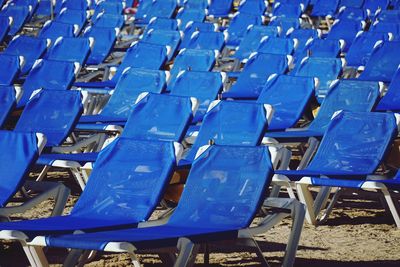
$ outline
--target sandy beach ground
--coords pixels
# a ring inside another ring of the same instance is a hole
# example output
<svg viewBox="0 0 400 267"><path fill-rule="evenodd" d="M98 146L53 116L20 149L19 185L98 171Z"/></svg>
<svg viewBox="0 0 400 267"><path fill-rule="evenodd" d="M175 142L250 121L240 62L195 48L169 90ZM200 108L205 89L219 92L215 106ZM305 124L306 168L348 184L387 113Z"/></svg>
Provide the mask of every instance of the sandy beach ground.
<svg viewBox="0 0 400 267"><path fill-rule="evenodd" d="M344 195L325 224L317 227L305 224L302 234L295 265L297 267L321 267L341 266L346 267L377 266L400 267L400 231L396 228L390 215L385 212L380 203L374 195L362 193L358 195L349 193ZM290 230L290 219L287 219L265 234L257 237L260 245L271 266L280 266L286 241ZM213 247L209 266L259 266L259 262L254 253L243 248L231 247ZM10 242L3 242L0 246L0 266L28 266L28 263L19 244ZM129 254L99 254L85 266L130 266ZM50 200L25 213L15 215L12 219L23 219L44 217L49 216L53 202ZM53 172L49 177L63 180L73 187L72 193L65 212L69 212L79 195L79 189L69 180L67 173ZM52 266L60 266L68 252L63 249L50 249L45 252ZM156 255L138 255L144 266L163 266ZM196 261L196 266L206 266L203 262L203 254L199 254Z"/></svg>

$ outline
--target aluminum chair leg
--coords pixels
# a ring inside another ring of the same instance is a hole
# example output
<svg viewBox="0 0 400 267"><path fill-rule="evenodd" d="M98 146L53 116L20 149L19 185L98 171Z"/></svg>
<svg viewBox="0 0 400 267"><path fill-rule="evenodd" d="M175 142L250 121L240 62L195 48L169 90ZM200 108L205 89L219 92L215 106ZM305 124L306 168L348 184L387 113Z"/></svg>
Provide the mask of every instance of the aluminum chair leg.
<svg viewBox="0 0 400 267"><path fill-rule="evenodd" d="M177 247L179 252L178 256L174 265L174 267L182 267L191 266L194 264L199 247L199 245L193 243L193 242L186 238L180 238Z"/></svg>
<svg viewBox="0 0 400 267"><path fill-rule="evenodd" d="M49 264L45 256L42 248L40 247L38 247L28 246L25 241L20 241L20 242L27 257L31 266L34 267L45 267L49 266Z"/></svg>

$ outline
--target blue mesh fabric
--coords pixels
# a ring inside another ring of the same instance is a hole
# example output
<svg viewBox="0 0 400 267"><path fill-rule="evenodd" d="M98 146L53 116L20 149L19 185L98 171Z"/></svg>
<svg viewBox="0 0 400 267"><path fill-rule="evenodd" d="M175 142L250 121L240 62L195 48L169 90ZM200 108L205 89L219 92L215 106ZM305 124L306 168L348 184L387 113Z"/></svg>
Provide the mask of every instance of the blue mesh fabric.
<svg viewBox="0 0 400 267"><path fill-rule="evenodd" d="M165 188L171 177L173 168L176 163L173 143L167 142L153 142L139 141L127 138L118 138L100 153L85 189L72 211L70 215L53 217L42 219L13 222L0 224L0 229L22 230L27 234L33 236L48 234L57 232L62 233L71 232L75 230L114 229L120 227L134 227L137 223L147 220L159 203Z"/></svg>
<svg viewBox="0 0 400 267"><path fill-rule="evenodd" d="M258 15L254 15L245 13L237 13L237 15L233 18L232 19L227 30L229 35L228 44L230 45L234 45L236 46L240 44L240 42L244 36L248 29L249 25L262 25L263 21L262 20L262 16Z"/></svg>
<svg viewBox="0 0 400 267"><path fill-rule="evenodd" d="M319 38L319 35L317 30L315 29L292 29L294 30L289 33L288 33L287 37L294 38L298 39L307 40L311 38Z"/></svg>
<svg viewBox="0 0 400 267"><path fill-rule="evenodd" d="M232 8L233 4L233 0L221 0L219 1L211 1L211 3L208 10L209 10L209 14L218 17L223 16L227 16L230 12Z"/></svg>
<svg viewBox="0 0 400 267"><path fill-rule="evenodd" d="M13 84L13 83L20 71L20 60L18 56L2 54L0 54L0 85L5 85L5 86Z"/></svg>
<svg viewBox="0 0 400 267"><path fill-rule="evenodd" d="M239 12L257 15L263 15L266 10L267 7L264 0L249 0L242 2L238 9L239 11Z"/></svg>
<svg viewBox="0 0 400 267"><path fill-rule="evenodd" d="M83 36L88 38L89 37L93 37L95 41L94 45L90 54L87 61L87 64L99 64L103 62L110 53L114 44L116 40L116 33L115 29L111 28L95 27L90 27L90 29L84 32Z"/></svg>
<svg viewBox="0 0 400 267"><path fill-rule="evenodd" d="M83 111L83 108L81 100L81 95L79 91L66 90L61 91L57 90L42 90L31 98L25 107L15 127L15 131L22 132L37 132L45 134L47 139L46 146L56 146L61 145L64 140L68 137Z"/></svg>
<svg viewBox="0 0 400 267"><path fill-rule="evenodd" d="M7 118L10 113L16 105L16 97L14 88L11 86L0 86L0 127L2 127L6 121Z"/></svg>
<svg viewBox="0 0 400 267"><path fill-rule="evenodd" d="M156 18L150 22L147 26L146 29L147 31L151 29L168 30L177 30L178 26L178 22L176 19L162 18Z"/></svg>
<svg viewBox="0 0 400 267"><path fill-rule="evenodd" d="M11 17L13 18L13 22L11 26L8 35L13 36L18 33L26 21L29 15L30 15L28 6L9 6L0 11L0 16L5 17Z"/></svg>
<svg viewBox="0 0 400 267"><path fill-rule="evenodd" d="M340 0L340 4L338 5L348 7L361 8L363 6L364 2L364 0Z"/></svg>
<svg viewBox="0 0 400 267"><path fill-rule="evenodd" d="M213 67L215 63L216 57L215 51L211 50L184 49L180 51L180 52L175 58L173 67L171 71L172 76L176 76L179 72L183 70L194 71L210 71Z"/></svg>
<svg viewBox="0 0 400 267"><path fill-rule="evenodd" d="M364 5L364 9L368 9L371 13L373 16L378 9L381 9L386 10L389 5L390 0L365 0Z"/></svg>
<svg viewBox="0 0 400 267"><path fill-rule="evenodd" d="M110 2L102 1L97 4L95 8L94 15L92 16L96 16L101 13L114 14L122 14L123 12L124 7L123 2L116 2L118 1Z"/></svg>
<svg viewBox="0 0 400 267"><path fill-rule="evenodd" d="M389 86L388 90L386 94L380 101L376 108L376 110L383 111L400 111L400 92L399 88L400 80L400 72L398 69L395 74Z"/></svg>
<svg viewBox="0 0 400 267"><path fill-rule="evenodd" d="M300 77L281 75L267 82L257 101L259 103L271 104L274 108L274 113L271 122L268 127L268 130L283 130L294 126L301 117L314 92L314 78Z"/></svg>
<svg viewBox="0 0 400 267"><path fill-rule="evenodd" d="M0 148L2 152L0 155L0 160L3 164L0 164L1 181L0 190L0 207L4 207L8 201L17 191L23 183L23 180L28 172L30 167L37 158L38 154L37 143L37 139L35 133L20 133L5 131L0 131Z"/></svg>
<svg viewBox="0 0 400 267"><path fill-rule="evenodd" d="M22 69L22 74L26 74L32 67L35 61L43 56L47 48L47 41L44 39L26 36L19 36L12 40L7 47L4 52L6 54L20 56L24 56L25 63ZM26 49L27 46L30 49Z"/></svg>
<svg viewBox="0 0 400 267"><path fill-rule="evenodd" d="M184 0L183 2L185 9L206 9L208 7L209 3L209 1L207 0Z"/></svg>
<svg viewBox="0 0 400 267"><path fill-rule="evenodd" d="M400 47L400 42L393 42L385 42L381 45L376 48L372 53L370 59L367 63L363 72L358 79L364 80L381 81L390 82L398 67L400 63L400 54L397 52Z"/></svg>
<svg viewBox="0 0 400 267"><path fill-rule="evenodd" d="M344 52L347 52L358 32L363 30L362 25L360 21L348 20L340 20L339 22L334 24L331 29L326 38L329 39L337 40L342 38L345 42Z"/></svg>
<svg viewBox="0 0 400 267"><path fill-rule="evenodd" d="M173 0L157 0L153 2L151 6L147 12L147 15L144 19L145 22L147 22L153 17L158 17L171 18L174 12L177 7L177 1Z"/></svg>
<svg viewBox="0 0 400 267"><path fill-rule="evenodd" d="M57 38L61 36L64 37L75 37L73 24L67 24L55 21L51 21L50 23L44 25L38 36L38 37L42 38L46 38L51 39L53 43Z"/></svg>
<svg viewBox="0 0 400 267"><path fill-rule="evenodd" d="M369 59L371 55L376 42L380 41L384 41L387 37L384 33L370 32L363 32L362 34L355 38L354 42L353 42L348 51L345 58L348 66L365 66Z"/></svg>
<svg viewBox="0 0 400 267"><path fill-rule="evenodd" d="M194 97L199 101L199 107L197 111L193 122L197 122L202 120L204 116L207 111L209 104L218 97L218 93L222 90L223 85L222 78L220 73L214 72L206 72L184 71L176 80L172 87L168 87L171 94L174 95Z"/></svg>
<svg viewBox="0 0 400 267"><path fill-rule="evenodd" d="M185 28L183 32L184 34L180 44L180 49L184 47L186 47L190 40L192 35L195 31L215 31L216 29L214 24L213 23L199 22L191 22L184 25L182 25L186 27Z"/></svg>
<svg viewBox="0 0 400 267"><path fill-rule="evenodd" d="M271 180L273 173L269 153L267 147L234 147L212 146L196 160L188 178L183 195L175 211L167 224L162 226L85 234L81 235L68 235L47 238L47 245L80 248L103 249L107 241L124 241L133 242L135 246L139 248L160 247L168 245L175 245L178 237L188 237L199 242L210 240L227 239L235 239L237 235L236 231L249 226L264 199L266 190Z"/></svg>
<svg viewBox="0 0 400 267"><path fill-rule="evenodd" d="M189 42L185 48L194 49L208 49L221 51L225 44L225 37L223 33L221 32L213 32L207 31L209 32L198 32L193 34L190 41Z"/></svg>
<svg viewBox="0 0 400 267"><path fill-rule="evenodd" d="M248 60L239 77L233 85L228 92L224 93L224 97L241 98L257 98L261 91L269 76L274 73L281 74L285 73L288 69L288 60L286 55L280 55L257 53L256 55Z"/></svg>
<svg viewBox="0 0 400 267"><path fill-rule="evenodd" d="M283 32L287 32L288 30L292 28L297 29L301 27L301 20L297 18L278 17L274 17L274 19L270 21L269 26L277 26L281 27Z"/></svg>
<svg viewBox="0 0 400 267"><path fill-rule="evenodd" d="M266 112L263 105L261 104L233 101L221 101L206 114L204 118L195 142L189 152L186 156L185 159L190 162L194 160L197 151L200 147L208 144L210 140L213 140L215 144L224 145L234 145L255 146L259 144L266 130L267 126Z"/></svg>
<svg viewBox="0 0 400 267"><path fill-rule="evenodd" d="M23 95L21 99L18 104L18 106L22 106L26 104L30 97L33 91L41 88L45 89L54 90L66 90L70 88L72 84L75 79L74 67L74 63L70 62L57 61L47 60L41 60L29 73L24 83L23 88Z"/></svg>
<svg viewBox="0 0 400 267"><path fill-rule="evenodd" d="M301 57L300 59L306 56L317 57L323 57L330 58L328 57L334 58L339 56L341 52L341 45L339 41L340 40L330 39L320 39L316 38L318 39L313 39L313 41L304 47L303 51L299 51L299 53L295 53L297 57Z"/></svg>
<svg viewBox="0 0 400 267"><path fill-rule="evenodd" d="M7 35L10 29L9 20L7 17L0 16L0 40L2 43L4 39Z"/></svg>
<svg viewBox="0 0 400 267"><path fill-rule="evenodd" d="M66 9L63 12L58 15L55 19L56 21L68 24L73 24L78 25L79 29L82 29L85 24L87 21L87 17L86 10Z"/></svg>
<svg viewBox="0 0 400 267"><path fill-rule="evenodd" d="M279 35L279 28L271 26L252 26L247 32L244 36L243 39L240 43L239 47L236 52L235 51L234 57L239 59L242 60L249 57L251 53L256 52L260 44L262 39L267 36L270 37L278 37Z"/></svg>
<svg viewBox="0 0 400 267"><path fill-rule="evenodd" d="M305 60L300 64L296 65L295 69L291 70L291 75L305 77L317 77L320 83L319 87L316 91L316 95L319 97L325 97L329 89L331 82L336 79L341 75L342 69L342 61L337 58L330 58L310 57Z"/></svg>
<svg viewBox="0 0 400 267"><path fill-rule="evenodd" d="M360 21L365 21L368 17L366 10L360 8L352 7L346 7L344 10L337 15L337 19L341 20Z"/></svg>
<svg viewBox="0 0 400 267"><path fill-rule="evenodd" d="M258 52L265 53L283 55L289 55L293 53L295 48L294 43L292 39L284 38L279 38L269 37L263 41L259 46L257 50Z"/></svg>
<svg viewBox="0 0 400 267"><path fill-rule="evenodd" d="M323 0L317 0L314 5L313 8L311 15L314 16L322 16L324 17L328 15L334 15L336 12L339 6L339 0L333 0L329 1Z"/></svg>
<svg viewBox="0 0 400 267"><path fill-rule="evenodd" d="M182 20L181 21L181 25L184 26L189 22L191 21L198 22L203 22L205 19L206 15L206 11L204 8L200 9L201 8L198 9L184 8L182 11L177 13L176 19Z"/></svg>
<svg viewBox="0 0 400 267"><path fill-rule="evenodd" d="M149 93L148 95L134 106L131 114L124 128L123 136L140 140L151 140L174 141L181 141L192 118L192 104L190 98L186 97L175 96Z"/></svg>
<svg viewBox="0 0 400 267"><path fill-rule="evenodd" d="M91 50L90 47L90 43L88 38L74 38L66 37L55 43L53 45L45 56L45 59L62 61L77 62L83 65L86 61Z"/></svg>
<svg viewBox="0 0 400 267"><path fill-rule="evenodd" d="M179 45L181 40L181 36L179 31L161 30L150 30L145 34L141 40L143 42L157 45L168 46L171 48L171 53L168 55L170 59L174 54Z"/></svg>
<svg viewBox="0 0 400 267"><path fill-rule="evenodd" d="M126 120L131 112L135 102L140 93L145 92L161 93L165 86L166 82L166 75L164 71L141 69L137 69L131 68L122 75L118 81L113 94L101 113L102 116L116 117L121 118Z"/></svg>
<svg viewBox="0 0 400 267"><path fill-rule="evenodd" d="M396 41L399 41L400 35L400 27L398 22L380 22L373 25L370 30L371 32L392 33L394 36Z"/></svg>
<svg viewBox="0 0 400 267"><path fill-rule="evenodd" d="M340 112L330 123L322 141L316 154L306 170L317 172L322 174L347 173L365 174L366 175L373 173L377 168L382 160L389 146L397 134L397 129L396 120L393 114L387 113L344 112Z"/></svg>
<svg viewBox="0 0 400 267"><path fill-rule="evenodd" d="M382 22L399 22L400 20L400 10L383 10L378 14L377 19L378 20Z"/></svg>
<svg viewBox="0 0 400 267"><path fill-rule="evenodd" d="M98 16L94 22L93 26L98 27L118 28L122 28L124 26L125 20L123 15L111 14L102 14Z"/></svg>
<svg viewBox="0 0 400 267"><path fill-rule="evenodd" d="M301 6L299 5L301 4L289 4L282 3L275 5L275 6L272 12L272 14L273 16L290 18L299 18L301 15L303 11Z"/></svg>

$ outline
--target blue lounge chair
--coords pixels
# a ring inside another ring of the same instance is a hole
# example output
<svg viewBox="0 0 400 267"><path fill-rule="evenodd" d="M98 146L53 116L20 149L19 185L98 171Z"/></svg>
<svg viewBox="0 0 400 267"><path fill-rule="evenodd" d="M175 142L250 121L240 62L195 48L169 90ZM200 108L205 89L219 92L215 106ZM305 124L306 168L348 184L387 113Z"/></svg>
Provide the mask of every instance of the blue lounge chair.
<svg viewBox="0 0 400 267"><path fill-rule="evenodd" d="M195 22L204 22L205 19L208 13L208 10L206 9L200 9L184 8L180 8L176 16L176 19L180 20L182 25L186 26L188 22L192 21Z"/></svg>
<svg viewBox="0 0 400 267"><path fill-rule="evenodd" d="M315 39L320 39L322 34L320 30L314 29L300 29L290 28L286 33L286 38L295 39L297 40L297 47L296 51L304 51L305 48L307 44L307 42L312 42L308 40Z"/></svg>
<svg viewBox="0 0 400 267"><path fill-rule="evenodd" d="M242 13L245 13L257 15L262 15L265 13L268 6L268 2L263 0L243 0L245 1L241 1L238 7L238 11Z"/></svg>
<svg viewBox="0 0 400 267"><path fill-rule="evenodd" d="M381 22L399 22L400 20L400 11L398 10L382 10L375 19Z"/></svg>
<svg viewBox="0 0 400 267"><path fill-rule="evenodd" d="M79 33L79 29L78 25L68 24L63 23L55 21L52 21L48 20L43 26L43 27L38 36L40 38L45 38L49 39L53 42L59 37L75 37Z"/></svg>
<svg viewBox="0 0 400 267"><path fill-rule="evenodd" d="M268 37L280 37L282 29L280 27L270 26L256 26L252 25L247 31L243 38L238 47L236 47L236 51L233 57L238 59L243 60L247 58L254 52L256 52L263 38Z"/></svg>
<svg viewBox="0 0 400 267"><path fill-rule="evenodd" d="M310 57L305 57L290 73L290 75L305 77L317 77L320 83L315 93L318 101L323 101L326 95L329 91L329 89L331 82L337 79L341 76L343 69L345 66L345 59L334 58Z"/></svg>
<svg viewBox="0 0 400 267"><path fill-rule="evenodd" d="M347 52L358 32L363 31L365 28L366 24L364 21L342 20L336 20L332 26L331 29L327 35L327 39L341 40L345 40L345 44L343 48L343 52Z"/></svg>
<svg viewBox="0 0 400 267"><path fill-rule="evenodd" d="M181 22L180 20L167 18L162 18L152 17L154 18L150 19L149 23L146 27L146 31L148 31L152 29L155 30L169 30L174 31L178 30L179 25L180 27Z"/></svg>
<svg viewBox="0 0 400 267"><path fill-rule="evenodd" d="M257 52L281 55L292 55L297 48L298 43L297 39L280 38L272 37L265 37L257 49Z"/></svg>
<svg viewBox="0 0 400 267"><path fill-rule="evenodd" d="M113 2L107 1L101 1L99 2L98 2L94 9L94 13L93 16L96 16L101 13L114 14L122 14L124 9L126 6L126 2L112 1Z"/></svg>
<svg viewBox="0 0 400 267"><path fill-rule="evenodd" d="M377 81L390 82L398 67L400 63L400 56L396 52L400 47L400 42L393 41L391 42L384 42L377 45L374 49L371 55L369 60L366 65L364 70L358 78L358 79L372 81Z"/></svg>
<svg viewBox="0 0 400 267"><path fill-rule="evenodd" d="M364 3L364 0L340 0L339 6L341 7L345 6L343 7L348 7L359 8L363 7Z"/></svg>
<svg viewBox="0 0 400 267"><path fill-rule="evenodd" d="M329 15L335 15L339 7L339 4L340 0L324 1L326 0L317 0L313 6L312 13L311 11L311 16L318 17L325 17Z"/></svg>
<svg viewBox="0 0 400 267"><path fill-rule="evenodd" d="M23 56L25 64L22 66L21 73L22 75L26 75L30 70L34 64L36 60L42 57L51 43L50 39L44 39L26 36L20 35L16 35L12 40L7 47L4 52L5 54L19 56ZM29 47L29 49L25 48Z"/></svg>
<svg viewBox="0 0 400 267"><path fill-rule="evenodd" d="M243 38L247 30L250 25L262 25L264 21L263 17L259 15L255 15L238 12L234 14L232 19L227 30L229 38L227 44L228 45L232 46L236 46L240 44L240 42Z"/></svg>
<svg viewBox="0 0 400 267"><path fill-rule="evenodd" d="M334 116L330 123L318 149L312 160L305 169L297 170L277 171L276 173L284 176L293 181L300 181L297 187L300 200L307 205L307 213L306 217L309 222L313 224L317 224L317 216L324 204L316 201L315 205L307 186L343 187L344 188L361 188L366 181L366 176L374 173L381 163L394 139L398 133L398 118L392 113L343 112L343 111Z"/></svg>
<svg viewBox="0 0 400 267"><path fill-rule="evenodd" d="M180 5L188 9L203 9L203 10L208 8L208 7L211 2L210 0L180 0Z"/></svg>
<svg viewBox="0 0 400 267"><path fill-rule="evenodd" d="M0 12L0 16L3 17L11 17L13 18L13 22L8 33L9 36L13 36L17 34L28 20L32 7L30 6L10 6L7 5L3 6Z"/></svg>
<svg viewBox="0 0 400 267"><path fill-rule="evenodd" d="M280 142L304 141L311 137L321 138L323 136L330 121L335 112L341 110L345 110L357 112L369 112L373 110L379 98L382 85L376 82L369 82L354 80L337 80L332 84L326 97L322 103L318 113L314 120L306 127L300 128L287 129L286 131L276 132L268 131L266 135L267 137L275 139Z"/></svg>
<svg viewBox="0 0 400 267"><path fill-rule="evenodd" d="M55 61L39 59L35 63L25 80L23 87L23 94L21 99L18 103L18 108L25 106L34 91L41 88L43 89L56 90L65 90L69 89L72 85L80 69L80 65L77 63L59 61Z"/></svg>
<svg viewBox="0 0 400 267"><path fill-rule="evenodd" d="M226 42L228 39L226 32L202 32L198 31L193 33L190 40L186 46L181 46L181 48L196 49L205 49L216 50L221 52L225 46Z"/></svg>
<svg viewBox="0 0 400 267"><path fill-rule="evenodd" d="M137 15L135 18L138 22L145 24L147 24L152 17L156 17L171 18L175 11L177 7L177 1L173 0L156 0L151 3L149 7L147 7L146 14L144 14L140 19Z"/></svg>
<svg viewBox="0 0 400 267"><path fill-rule="evenodd" d="M318 80L311 77L297 77L285 75L280 75L272 74L269 78L258 98L257 103L269 104L273 106L274 112L272 119L268 127L268 131L275 131L279 130L281 131L295 126L305 111L309 106L315 91L316 86L318 86Z"/></svg>
<svg viewBox="0 0 400 267"><path fill-rule="evenodd" d="M294 55L297 60L301 60L307 56L311 57L332 58L336 58L340 56L342 52L345 47L345 40L327 39L322 39L316 38L318 39L309 39L305 44L303 50L297 50Z"/></svg>
<svg viewBox="0 0 400 267"><path fill-rule="evenodd" d="M370 11L371 16L375 16L377 13L377 11L384 10L386 10L388 7L390 3L390 0L365 0L363 7L365 9Z"/></svg>
<svg viewBox="0 0 400 267"><path fill-rule="evenodd" d="M79 10L63 8L60 12L55 19L55 21L67 24L77 25L78 27L78 32L82 32L81 31L87 22L89 18L90 14L88 11L84 10Z"/></svg>
<svg viewBox="0 0 400 267"><path fill-rule="evenodd" d="M217 31L218 29L218 25L216 24L211 23L193 22L188 22L185 26L184 30L183 31L183 36L179 49L185 47L190 40L193 33L197 31Z"/></svg>
<svg viewBox="0 0 400 267"><path fill-rule="evenodd" d="M192 123L196 123L202 120L206 113L209 106L212 101L217 99L218 95L222 90L227 77L225 73L211 72L185 71L181 71L178 75L173 85L168 87L168 91L169 91L171 95L175 95L191 97L195 97L199 102L199 107L192 122Z"/></svg>
<svg viewBox="0 0 400 267"><path fill-rule="evenodd" d="M269 16L274 17L294 18L300 18L302 14L304 11L304 6L301 4L287 4L279 2L277 2L273 7L272 14Z"/></svg>
<svg viewBox="0 0 400 267"><path fill-rule="evenodd" d="M346 54L345 58L349 67L354 67L358 68L366 65L369 60L373 50L374 50L375 45L379 42L389 41L391 37L387 34L383 33L369 32L359 32L353 42Z"/></svg>
<svg viewBox="0 0 400 267"><path fill-rule="evenodd" d="M0 43L2 43L7 36L11 28L12 22L13 24L13 19L12 17L0 16Z"/></svg>
<svg viewBox="0 0 400 267"><path fill-rule="evenodd" d="M94 44L94 38L88 38L78 37L74 38L66 37L58 37L54 43L44 57L45 59L50 60L60 61L75 62L79 63L81 66L84 66L87 60L92 48Z"/></svg>
<svg viewBox="0 0 400 267"><path fill-rule="evenodd" d="M30 245L68 247L93 250L112 251L129 251L135 264L139 264L135 254L136 250L173 247L173 252L178 248L179 255L175 263L178 266L190 266L195 258L197 247L200 243L227 240L237 241L252 240L250 247L257 248L257 254L264 265L268 265L252 235L264 232L274 225L283 217L288 216L280 212L274 213L275 220L267 220L271 217L266 217L267 224L262 224L255 228L248 228L265 197L265 192L271 180L273 172L268 147L245 147L213 146L208 148L203 148L199 153L188 178L183 195L175 211L165 224L144 228L134 228L123 230L108 231L76 235L52 236L45 238L38 236ZM294 225L289 240L290 245L286 249L283 266L292 266L298 242L303 215L302 207L297 204L297 208L290 208L294 204L291 200L292 204L287 207L295 214ZM220 209L214 209L217 205ZM191 215L196 214L195 218Z"/></svg>
<svg viewBox="0 0 400 267"><path fill-rule="evenodd" d="M222 17L227 17L231 11L233 7L233 0L224 0L216 1L212 0L208 7L209 13L212 17L217 17L215 18Z"/></svg>
<svg viewBox="0 0 400 267"><path fill-rule="evenodd" d="M388 91L386 92L385 96L382 97L377 106L375 110L380 111L386 111L399 112L400 110L400 101L399 97L400 91L398 88L400 81L400 71L398 70L397 70L392 79L389 85Z"/></svg>
<svg viewBox="0 0 400 267"><path fill-rule="evenodd" d="M145 33L141 39L141 42L152 44L156 45L167 46L170 48L168 56L168 60L171 60L172 58L175 54L177 50L182 39L183 33L179 31L163 30L154 30L152 29Z"/></svg>
<svg viewBox="0 0 400 267"><path fill-rule="evenodd" d="M279 74L283 74L287 72L292 64L293 57L286 55L279 55L259 53L254 53L249 59L237 79L237 80L229 90L223 94L223 98L250 99L256 99L260 94L265 83L270 75L275 73Z"/></svg>
<svg viewBox="0 0 400 267"><path fill-rule="evenodd" d="M92 20L92 26L98 27L113 28L117 28L121 30L125 24L126 19L124 15L114 14L101 13L96 17Z"/></svg>
<svg viewBox="0 0 400 267"><path fill-rule="evenodd" d="M85 29L83 33L83 37L89 38L93 38L95 40L94 45L90 54L87 60L87 65L97 65L103 63L110 54L119 34L119 28L114 28L92 27L90 26Z"/></svg>
<svg viewBox="0 0 400 267"><path fill-rule="evenodd" d="M0 104L1 102L0 109L0 127L4 127L5 124L9 116L16 106L17 101L18 102L22 95L22 91L20 87L8 86L0 86Z"/></svg>
<svg viewBox="0 0 400 267"><path fill-rule="evenodd" d="M365 22L369 17L369 12L366 10L361 8L347 7L341 7L337 15L333 16L334 19L342 20L359 21L363 21Z"/></svg>
<svg viewBox="0 0 400 267"><path fill-rule="evenodd" d="M301 28L302 24L302 19L300 18L295 18L277 17L272 17L269 24L267 25L272 26L280 27L284 33L285 32L286 32L291 28L297 29Z"/></svg>
<svg viewBox="0 0 400 267"><path fill-rule="evenodd" d="M193 160L195 160L198 149L210 142L221 145L233 145L256 146L260 144L264 134L267 129L272 116L272 109L271 105L246 102L232 101L227 101L215 100L210 105L201 125L194 142L189 151L186 151L182 159L179 163L180 166L185 167L192 164Z"/></svg>
<svg viewBox="0 0 400 267"><path fill-rule="evenodd" d="M0 54L0 85L12 85L20 73L20 71L22 68L24 64L24 58L21 56L17 56L4 54Z"/></svg>

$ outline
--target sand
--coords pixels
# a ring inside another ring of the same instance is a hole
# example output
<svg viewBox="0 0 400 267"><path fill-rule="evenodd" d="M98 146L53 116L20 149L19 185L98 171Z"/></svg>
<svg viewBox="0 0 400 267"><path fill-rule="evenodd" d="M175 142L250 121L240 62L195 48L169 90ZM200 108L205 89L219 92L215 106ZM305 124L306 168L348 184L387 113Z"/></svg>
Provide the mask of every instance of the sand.
<svg viewBox="0 0 400 267"><path fill-rule="evenodd" d="M357 196L349 192L345 194L335 208L328 221L322 225L316 227L306 224L304 226L295 264L298 267L319 267L342 266L347 267L370 266L400 266L400 231L395 226L390 214L386 213L375 195L360 192ZM290 228L290 221L288 218L268 232L256 238L271 266L280 266L286 242ZM259 266L259 262L255 254L242 248L232 247L212 247L212 253L210 257L210 266ZM3 242L0 246L0 266L28 266L28 263L19 244L11 242ZM104 254L98 253L95 258L86 266L130 266L129 254ZM14 215L13 220L44 217L49 216L53 202L50 200L23 214ZM73 188L72 195L69 200L65 213L69 212L79 195L79 190L68 177L67 173L51 173L51 177L67 181ZM68 252L63 249L50 249L45 252L52 266L60 266ZM156 255L138 255L144 266L163 266ZM199 254L196 261L196 266L203 266L203 255Z"/></svg>

